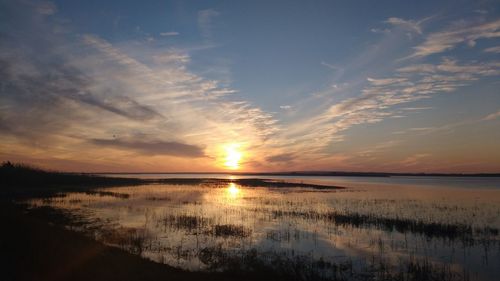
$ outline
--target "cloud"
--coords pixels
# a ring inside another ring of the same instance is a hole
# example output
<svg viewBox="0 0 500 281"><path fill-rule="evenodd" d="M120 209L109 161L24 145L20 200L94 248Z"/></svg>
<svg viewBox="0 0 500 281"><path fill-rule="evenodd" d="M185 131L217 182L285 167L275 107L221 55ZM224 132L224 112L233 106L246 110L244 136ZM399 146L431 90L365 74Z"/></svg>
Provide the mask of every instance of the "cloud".
<svg viewBox="0 0 500 281"><path fill-rule="evenodd" d="M37 9L36 10L39 14L44 15L52 15L56 13L57 12L57 8L55 4L51 2L45 1L41 1L35 4Z"/></svg>
<svg viewBox="0 0 500 281"><path fill-rule="evenodd" d="M422 30L420 26L420 25L422 21L417 22L412 20L405 20L400 18L394 17L390 17L392 18L388 18L385 22L397 27L408 30L414 32L418 34L422 34Z"/></svg>
<svg viewBox="0 0 500 281"><path fill-rule="evenodd" d="M398 140L391 140L373 145L370 147L366 149L359 150L356 154L362 157L372 157L377 154L379 154L385 152L389 149L393 148L399 144L401 142Z"/></svg>
<svg viewBox="0 0 500 281"><path fill-rule="evenodd" d="M426 131L435 129L435 127L412 127L414 128L409 128L410 131Z"/></svg>
<svg viewBox="0 0 500 281"><path fill-rule="evenodd" d="M166 118L157 112L151 107L143 105L132 99L125 96L117 97L111 97L107 99L101 99L89 93L79 92L79 93L67 95L69 96L67 97L97 107L101 109L109 111L121 116L141 121L150 120L156 118Z"/></svg>
<svg viewBox="0 0 500 281"><path fill-rule="evenodd" d="M141 41L111 43L96 35L52 31L71 29L68 21L52 21L51 17L42 17L35 8L23 2L12 2L10 6L11 12L8 17L1 19L8 24L0 26L0 74L3 83L0 88L1 130L6 133L1 135L0 149L19 155L34 155L38 157L63 158L100 165L122 162L127 150L137 152L136 157L125 162L130 166L149 161L147 155L190 157L217 157L218 146L231 141L261 147L280 129L273 115L234 95L238 92L228 87L223 87L219 81L203 77L190 71L187 64L192 60L188 49L174 48L167 49ZM105 147L121 148L111 153L101 153ZM184 169L194 168L196 163L189 163ZM179 158L174 164L181 166L183 160ZM156 165L167 165L167 159ZM17 26L15 32L7 26ZM110 139L114 134L118 139Z"/></svg>
<svg viewBox="0 0 500 281"><path fill-rule="evenodd" d="M414 166L421 163L423 159L429 158L432 155L428 153L419 153L408 157L401 161L400 164L406 166Z"/></svg>
<svg viewBox="0 0 500 281"><path fill-rule="evenodd" d="M327 67L333 70L342 70L342 67L336 66L332 64L327 63L323 61L322 60L321 65L322 65Z"/></svg>
<svg viewBox="0 0 500 281"><path fill-rule="evenodd" d="M171 31L169 32L161 32L160 35L163 36L175 36L179 35L179 32Z"/></svg>
<svg viewBox="0 0 500 281"><path fill-rule="evenodd" d="M367 78L367 79L372 85L379 86L385 86L398 83L406 82L408 80L405 78L393 78L381 79Z"/></svg>
<svg viewBox="0 0 500 281"><path fill-rule="evenodd" d="M418 64L416 65L411 65L407 66L397 69L398 72L412 72L416 73L435 72L436 70L435 65L429 64Z"/></svg>
<svg viewBox="0 0 500 281"><path fill-rule="evenodd" d="M290 105L282 105L281 104L280 109L287 110L292 109L292 106Z"/></svg>
<svg viewBox="0 0 500 281"><path fill-rule="evenodd" d="M500 110L494 113L492 113L488 115L481 120L485 121L489 121L494 120L498 118L500 118Z"/></svg>
<svg viewBox="0 0 500 281"><path fill-rule="evenodd" d="M453 49L459 44L464 43L468 43L475 46L475 41L481 39L488 39L500 37L500 20L497 20L479 24L466 24L458 26L453 26L444 31L432 33L427 37L423 43L413 48L416 50L410 57L423 57Z"/></svg>
<svg viewBox="0 0 500 281"><path fill-rule="evenodd" d="M475 76L478 75L491 76L495 75L500 74L499 70L500 66L500 61L491 61L483 63L479 63L459 64L457 60L452 59L448 58L443 58L440 64L417 64L404 67L397 69L398 72L407 74L411 73L415 74L426 75L433 73L453 73L465 75L471 75ZM435 76L429 75L429 77L439 77ZM461 79L465 78L462 75Z"/></svg>
<svg viewBox="0 0 500 281"><path fill-rule="evenodd" d="M470 84L484 77L490 77L500 75L500 62L496 61L460 63L461 62L449 58L445 58L436 64L423 64L407 65L396 70L393 77L375 78L368 78L368 85L361 89L361 95L332 104L321 113L303 120L286 130L283 142L289 145L288 150L294 147L318 158L328 156L327 148L330 144L345 140L343 132L354 126L361 124L372 124L380 122L388 118L400 117L401 110L393 109L397 105L409 103L429 98L433 95L441 93L452 92L459 88ZM459 125L441 127L440 128L421 130L427 133L448 130ZM423 108L412 109L410 106L408 110L418 110Z"/></svg>
<svg viewBox="0 0 500 281"><path fill-rule="evenodd" d="M495 53L500 53L500 46L494 46L496 47L492 47L484 49L484 52Z"/></svg>
<svg viewBox="0 0 500 281"><path fill-rule="evenodd" d="M402 108L402 110L411 111L416 111L425 110L432 109L435 107L404 107L406 108Z"/></svg>
<svg viewBox="0 0 500 281"><path fill-rule="evenodd" d="M198 146L186 144L178 142L152 141L133 141L114 139L92 139L90 142L93 144L100 146L107 146L125 150L131 150L150 155L164 155L180 157L189 157L191 158L204 157L206 156L202 148Z"/></svg>
<svg viewBox="0 0 500 281"><path fill-rule="evenodd" d="M369 30L374 33L387 34L391 33L391 30L389 29L385 29L373 28Z"/></svg>
<svg viewBox="0 0 500 281"><path fill-rule="evenodd" d="M220 13L214 9L205 9L207 10L202 10L198 12L198 24L202 37L203 37L208 40L212 38L213 34L213 19L218 16L220 15Z"/></svg>
<svg viewBox="0 0 500 281"><path fill-rule="evenodd" d="M190 62L190 58L189 54L180 50L170 49L172 50L169 50L153 56L153 59L155 63L164 64L175 64L179 66L177 67L182 67L189 62Z"/></svg>
<svg viewBox="0 0 500 281"><path fill-rule="evenodd" d="M269 162L273 163L280 162L290 162L294 160L295 158L296 157L292 154L288 153L283 153L285 154L279 154L266 157L266 161Z"/></svg>

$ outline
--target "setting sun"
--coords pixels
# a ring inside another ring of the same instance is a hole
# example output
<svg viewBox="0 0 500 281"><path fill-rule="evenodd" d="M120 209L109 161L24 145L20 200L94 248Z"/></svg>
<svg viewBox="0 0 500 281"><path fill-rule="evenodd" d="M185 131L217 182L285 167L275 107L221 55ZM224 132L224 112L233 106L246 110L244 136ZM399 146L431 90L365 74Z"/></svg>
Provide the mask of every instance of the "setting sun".
<svg viewBox="0 0 500 281"><path fill-rule="evenodd" d="M241 151L239 150L240 146L241 145L235 144L230 144L225 146L224 151L225 149L225 159L224 166L225 166L230 169L238 169L240 165L240 161L241 161L243 155Z"/></svg>

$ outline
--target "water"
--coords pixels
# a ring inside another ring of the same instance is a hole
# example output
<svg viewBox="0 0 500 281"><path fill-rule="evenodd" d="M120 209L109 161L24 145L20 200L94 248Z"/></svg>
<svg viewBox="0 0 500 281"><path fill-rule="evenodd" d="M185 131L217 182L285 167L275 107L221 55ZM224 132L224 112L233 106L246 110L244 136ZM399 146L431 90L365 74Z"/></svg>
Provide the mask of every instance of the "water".
<svg viewBox="0 0 500 281"><path fill-rule="evenodd" d="M323 184L347 186L360 183L366 184L397 185L429 187L446 188L461 188L484 189L500 189L500 177L455 177L451 176L447 177L417 176L402 176L380 177L360 177L352 176L348 177L330 176L303 176L291 175L287 176L255 175L235 175L220 173L221 174L211 173L152 173L154 174L146 173L142 174L101 174L107 176L118 177L150 179L173 178L218 178L222 179L257 178L261 178L283 180L292 180L306 182L311 182Z"/></svg>
<svg viewBox="0 0 500 281"><path fill-rule="evenodd" d="M304 188L245 187L234 183L190 185L177 185L159 184L101 189L90 193L71 193L64 196L32 201L33 206L52 206L84 217L89 222L81 230L108 244L120 247L159 262L190 270L205 270L254 269L269 267L281 272L294 272L304 278L313 276L327 278L344 277L355 280L368 276L379 278L421 270L434 274L441 280L495 280L500 274L500 190L497 179L477 178L384 178L278 177L284 180L327 183L349 187L341 190L319 190ZM211 175L218 179L223 175ZM177 178L182 175L168 175Z"/></svg>

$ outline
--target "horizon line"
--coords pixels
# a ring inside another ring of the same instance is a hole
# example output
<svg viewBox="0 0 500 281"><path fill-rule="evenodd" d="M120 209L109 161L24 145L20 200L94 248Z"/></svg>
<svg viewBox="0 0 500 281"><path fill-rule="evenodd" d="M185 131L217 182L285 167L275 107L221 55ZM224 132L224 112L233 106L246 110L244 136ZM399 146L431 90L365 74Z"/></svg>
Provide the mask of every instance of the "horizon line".
<svg viewBox="0 0 500 281"><path fill-rule="evenodd" d="M215 174L238 175L280 175L285 176L289 175L304 176L373 176L377 177L384 176L496 176L500 177L500 172L482 172L478 173L456 172L451 173L435 172L390 172L362 171L364 172L356 171L291 171L269 172L244 172L224 171L214 172L216 171L207 172L193 171L187 172L182 172L68 172L71 173L96 174L174 174Z"/></svg>

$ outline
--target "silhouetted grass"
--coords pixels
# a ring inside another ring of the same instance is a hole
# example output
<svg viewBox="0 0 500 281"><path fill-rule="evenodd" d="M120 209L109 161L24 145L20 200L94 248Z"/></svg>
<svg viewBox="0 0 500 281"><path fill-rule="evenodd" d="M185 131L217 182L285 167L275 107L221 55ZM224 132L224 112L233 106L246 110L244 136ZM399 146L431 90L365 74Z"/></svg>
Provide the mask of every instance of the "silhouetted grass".
<svg viewBox="0 0 500 281"><path fill-rule="evenodd" d="M499 235L499 230L495 228L489 227L480 228L480 227L473 228L472 226L464 224L448 224L436 222L425 222L421 220L417 220L398 218L379 217L374 215L368 215L356 213L347 213L333 212L321 213L313 211L308 212L273 210L271 214L275 217L282 217L284 216L299 217L306 219L327 220L337 225L350 225L356 227L375 227L387 231L396 231L402 233L407 233L420 234L430 238L446 238L452 240L458 239L464 242L470 242L474 240L476 236L486 237Z"/></svg>
<svg viewBox="0 0 500 281"><path fill-rule="evenodd" d="M90 195L107 196L124 199L128 199L130 196L129 194L123 193L112 192L108 191L94 190L89 190L84 192L85 194Z"/></svg>
<svg viewBox="0 0 500 281"><path fill-rule="evenodd" d="M247 237L251 234L251 230L244 227L245 226L229 224L225 224L223 225L215 225L213 229L213 232L215 236L229 237Z"/></svg>
<svg viewBox="0 0 500 281"><path fill-rule="evenodd" d="M204 229L208 227L212 222L210 219L199 216L186 215L167 215L160 221L164 224L177 229L183 229L191 232Z"/></svg>
<svg viewBox="0 0 500 281"><path fill-rule="evenodd" d="M144 250L147 239L147 232L143 229L130 228L120 227L121 228L105 229L100 230L99 240L107 244L115 245L132 253L140 255Z"/></svg>
<svg viewBox="0 0 500 281"><path fill-rule="evenodd" d="M54 171L48 171L23 164L13 164L9 162L4 162L0 168L0 177L1 179L0 186L4 187L19 187L31 189L43 189L49 187L88 187L109 186L134 185L144 183L144 181L140 179L128 178L119 178L98 176L87 174L66 173Z"/></svg>
<svg viewBox="0 0 500 281"><path fill-rule="evenodd" d="M201 248L199 252L200 261L213 271L222 270L226 272L256 272L267 273L271 276L279 276L287 280L321 280L346 281L350 280L363 281L373 280L388 281L466 281L470 279L469 272L454 271L449 265L437 265L432 263L427 259L412 259L399 265L399 271L394 272L388 263L380 260L373 260L360 269L351 259L340 259L335 262L318 259L312 259L307 255L301 255L287 256L286 254L263 252L253 248L246 251L235 253L228 252L219 246Z"/></svg>

